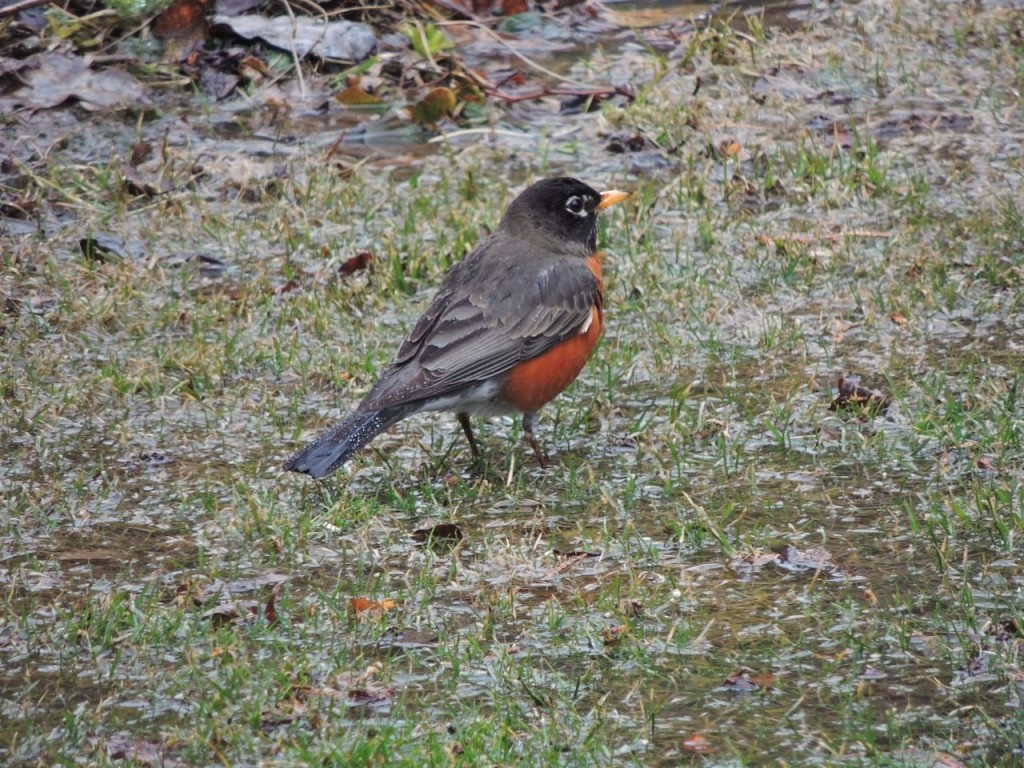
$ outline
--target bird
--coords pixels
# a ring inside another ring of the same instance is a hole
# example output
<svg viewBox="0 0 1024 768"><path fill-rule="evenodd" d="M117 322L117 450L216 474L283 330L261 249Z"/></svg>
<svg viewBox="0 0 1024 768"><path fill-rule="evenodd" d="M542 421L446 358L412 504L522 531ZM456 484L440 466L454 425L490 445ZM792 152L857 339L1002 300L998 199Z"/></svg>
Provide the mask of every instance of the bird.
<svg viewBox="0 0 1024 768"><path fill-rule="evenodd" d="M522 413L522 430L542 469L548 462L534 435L537 411L568 387L579 375L598 343L604 324L604 291L601 254L597 251L598 213L626 198L629 193L616 189L600 192L574 177L554 177L535 181L512 200L496 229L447 272L438 291L367 395L347 417L335 424L288 459L283 468L319 479L331 474L379 434L406 417L425 411L455 412L475 459L481 455L470 422L470 415L485 417Z"/></svg>

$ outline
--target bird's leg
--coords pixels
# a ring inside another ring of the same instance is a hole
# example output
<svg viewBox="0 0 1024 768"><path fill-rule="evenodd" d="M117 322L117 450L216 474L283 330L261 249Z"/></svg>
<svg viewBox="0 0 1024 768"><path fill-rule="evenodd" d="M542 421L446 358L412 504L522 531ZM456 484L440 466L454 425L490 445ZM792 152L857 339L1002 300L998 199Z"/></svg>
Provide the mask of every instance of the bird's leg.
<svg viewBox="0 0 1024 768"><path fill-rule="evenodd" d="M535 438L533 430L536 423L536 412L527 412L523 414L522 424L524 433L530 445L533 450L541 468L547 468L547 460L540 446Z"/></svg>
<svg viewBox="0 0 1024 768"><path fill-rule="evenodd" d="M471 450L472 455L476 460L481 456L472 430L469 414L464 412L458 412L457 418L468 440Z"/></svg>

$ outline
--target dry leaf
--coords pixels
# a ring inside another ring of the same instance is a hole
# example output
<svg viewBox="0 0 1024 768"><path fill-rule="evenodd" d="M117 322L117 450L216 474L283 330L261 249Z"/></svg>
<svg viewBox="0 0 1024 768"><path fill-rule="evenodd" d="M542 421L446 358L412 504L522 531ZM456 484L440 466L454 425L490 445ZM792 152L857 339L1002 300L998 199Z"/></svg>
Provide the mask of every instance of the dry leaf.
<svg viewBox="0 0 1024 768"><path fill-rule="evenodd" d="M378 616L388 611L394 610L397 606L397 602L392 599L386 599L379 601L372 600L367 598L356 597L349 600L349 614L363 618L370 616Z"/></svg>
<svg viewBox="0 0 1024 768"><path fill-rule="evenodd" d="M432 125L438 123L444 117L455 109L457 102L456 94L451 89L443 87L433 88L421 101L410 107L410 115L415 122L425 125Z"/></svg>
<svg viewBox="0 0 1024 768"><path fill-rule="evenodd" d="M165 59L174 62L181 62L186 60L204 44L210 27L207 15L213 4L211 0L175 0L153 20L151 27L154 37L166 41Z"/></svg>
<svg viewBox="0 0 1024 768"><path fill-rule="evenodd" d="M365 24L343 20L333 20L326 23L321 19L304 16L292 18L287 15L269 17L257 14L250 14L232 17L221 15L214 16L214 25L228 27L236 36L246 39L260 39L269 45L287 52L295 50L300 58L312 53L322 58L359 62L371 55L377 46L376 36L372 28Z"/></svg>
<svg viewBox="0 0 1024 768"><path fill-rule="evenodd" d="M501 12L502 16L507 17L527 12L529 10L526 0L500 0Z"/></svg>
<svg viewBox="0 0 1024 768"><path fill-rule="evenodd" d="M640 601L635 599L623 598L618 603L619 612L628 617L635 618L642 616L643 612L643 605Z"/></svg>
<svg viewBox="0 0 1024 768"><path fill-rule="evenodd" d="M264 608L264 616L270 626L275 626L278 622L278 617L276 609L276 601L283 588L283 582L279 582L272 589Z"/></svg>
<svg viewBox="0 0 1024 768"><path fill-rule="evenodd" d="M381 103L382 99L378 96L363 89L359 82L354 82L346 87L346 88L334 97L340 103L349 106L365 105Z"/></svg>
<svg viewBox="0 0 1024 768"><path fill-rule="evenodd" d="M610 647L618 644L621 640L627 629L625 625L619 625L614 627L602 629L601 633L606 647Z"/></svg>
<svg viewBox="0 0 1024 768"><path fill-rule="evenodd" d="M69 98L77 98L87 110L139 108L150 103L146 88L126 71L114 68L95 70L90 68L86 59L82 57L67 56L57 53L41 53L26 59L19 75L26 86L14 94L14 101L23 106L36 109L52 108L61 104Z"/></svg>
<svg viewBox="0 0 1024 768"><path fill-rule="evenodd" d="M348 259L340 265L338 272L340 276L349 276L359 271L367 269L375 258L374 254L370 252L364 251Z"/></svg>
<svg viewBox="0 0 1024 768"><path fill-rule="evenodd" d="M880 413L885 413L891 404L891 398L880 390L863 386L859 376L852 374L847 374L839 377L837 384L837 393L830 406L830 410L837 412L841 410L853 411L862 418L867 418Z"/></svg>
<svg viewBox="0 0 1024 768"><path fill-rule="evenodd" d="M571 568L584 560L591 558L598 557L600 553L595 553L583 551L564 551L556 549L552 552L559 560L555 570L556 573L561 573Z"/></svg>

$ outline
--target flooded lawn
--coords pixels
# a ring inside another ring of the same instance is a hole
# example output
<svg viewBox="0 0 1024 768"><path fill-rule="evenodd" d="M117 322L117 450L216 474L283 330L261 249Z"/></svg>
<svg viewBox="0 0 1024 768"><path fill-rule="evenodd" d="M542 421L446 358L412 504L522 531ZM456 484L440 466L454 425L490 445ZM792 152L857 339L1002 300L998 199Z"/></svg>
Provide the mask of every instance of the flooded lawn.
<svg viewBox="0 0 1024 768"><path fill-rule="evenodd" d="M753 765L1006 766L1023 763L1024 409L1019 391L1024 379L1024 5L861 2L740 11L690 21L676 5L618 4L507 18L542 30L502 29L504 43L475 23L439 24L463 58L444 64L456 107L417 121L423 92L398 89L385 55L358 75L372 108L329 70L252 85L220 101L146 83L143 109L0 108L0 762L12 765ZM606 335L578 383L540 412L538 434L551 462L540 469L516 419L475 422L484 460L476 463L451 415L410 417L380 436L337 473L320 482L281 470L284 459L362 399L442 280L530 180L566 173L633 193L605 216ZM457 85L471 70L503 89L476 103ZM41 84L14 88L3 68L3 101L44 99Z"/></svg>

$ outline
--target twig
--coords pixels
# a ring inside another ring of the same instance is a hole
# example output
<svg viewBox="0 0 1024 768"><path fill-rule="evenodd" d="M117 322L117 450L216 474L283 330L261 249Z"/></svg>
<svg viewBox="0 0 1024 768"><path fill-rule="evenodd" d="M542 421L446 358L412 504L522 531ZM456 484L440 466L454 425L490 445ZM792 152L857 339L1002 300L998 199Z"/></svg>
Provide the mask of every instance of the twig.
<svg viewBox="0 0 1024 768"><path fill-rule="evenodd" d="M476 21L479 17L472 10L456 0L432 0L431 5L435 5L442 9L451 13L466 17L468 19Z"/></svg>
<svg viewBox="0 0 1024 768"><path fill-rule="evenodd" d="M532 93L522 94L508 94L497 88L489 90L489 94L507 102L513 103L535 99L550 95L589 97L607 96L617 94L623 95L632 100L634 96L630 89L623 87L605 88L597 87L586 90L577 90L557 88L551 88L544 86Z"/></svg>
<svg viewBox="0 0 1024 768"><path fill-rule="evenodd" d="M438 22L436 26L471 26L479 29L487 34L500 44L509 50L509 52L529 66L546 75L559 81L585 88L591 88L592 86L561 75L543 66L520 52L495 32L482 23L470 20L458 21Z"/></svg>
<svg viewBox="0 0 1024 768"><path fill-rule="evenodd" d="M465 136L485 134L497 136L498 135L536 140L540 137L535 134L507 130L497 129L488 127L483 127L479 128L471 128L458 130L432 137L426 142L431 144L444 142L450 139Z"/></svg>
<svg viewBox="0 0 1024 768"><path fill-rule="evenodd" d="M21 11L30 9L38 6L50 4L51 0L22 0L0 8L0 16L12 15Z"/></svg>
<svg viewBox="0 0 1024 768"><path fill-rule="evenodd" d="M427 140L428 144L441 143L451 139L466 136L485 134L495 136L504 136L535 141L542 139L542 134L514 131L489 127L478 127L457 130L435 136ZM577 124L555 132L549 135L549 139L561 139L582 129L582 126Z"/></svg>
<svg viewBox="0 0 1024 768"><path fill-rule="evenodd" d="M289 40L289 44L299 84L301 97L305 100L306 94L306 90L304 76L302 70L300 56L299 58L295 44L295 32L297 25L297 21L289 0L283 2L284 7L292 22L291 34ZM323 35L326 35L326 21Z"/></svg>

